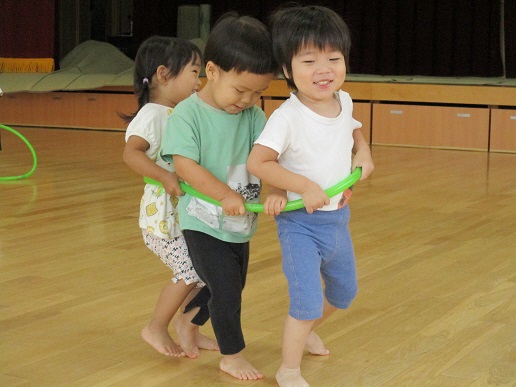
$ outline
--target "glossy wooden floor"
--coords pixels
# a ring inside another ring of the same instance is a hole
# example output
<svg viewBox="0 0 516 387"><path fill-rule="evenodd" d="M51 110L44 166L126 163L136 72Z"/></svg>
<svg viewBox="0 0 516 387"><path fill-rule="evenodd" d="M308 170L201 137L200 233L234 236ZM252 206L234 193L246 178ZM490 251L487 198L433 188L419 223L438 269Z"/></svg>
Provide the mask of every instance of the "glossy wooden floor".
<svg viewBox="0 0 516 387"><path fill-rule="evenodd" d="M279 249L272 220L262 215L259 231L253 241L247 288L244 292L243 325L247 343L246 355L267 377L261 382L240 382L218 371L219 354L204 351L197 360L167 358L159 354L140 339L139 332L149 318L160 290L171 274L144 246L136 223L142 183L121 161L124 133L18 128L35 147L40 161L35 174L26 181L0 183L0 386L213 386L236 385L275 386L274 373L279 365L281 332L288 302L285 281L281 272ZM327 357L304 356L303 374L312 386L512 386L516 385L516 155L386 147L374 147L373 154L377 168L370 180L356 185L352 202L351 228L356 251L359 280L359 295L349 310L338 313L317 330L332 353ZM3 131L0 176L25 173L31 166L30 154L19 139ZM212 335L209 325L202 332Z"/></svg>

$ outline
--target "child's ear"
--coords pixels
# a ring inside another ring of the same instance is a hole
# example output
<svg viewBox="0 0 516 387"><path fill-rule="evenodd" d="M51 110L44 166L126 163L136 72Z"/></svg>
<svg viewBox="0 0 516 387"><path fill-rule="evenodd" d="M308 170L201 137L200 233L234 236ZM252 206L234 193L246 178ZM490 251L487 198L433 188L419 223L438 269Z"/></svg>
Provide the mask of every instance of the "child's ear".
<svg viewBox="0 0 516 387"><path fill-rule="evenodd" d="M166 81L169 73L169 69L165 66L163 65L159 65L156 71L156 78L158 82L162 82Z"/></svg>
<svg viewBox="0 0 516 387"><path fill-rule="evenodd" d="M214 79L218 74L220 70L218 66L213 62L212 61L208 61L205 67L205 71L207 79L210 80Z"/></svg>
<svg viewBox="0 0 516 387"><path fill-rule="evenodd" d="M282 69L284 74L287 79L290 79L291 77L286 67L286 65L285 65L281 67L283 68Z"/></svg>

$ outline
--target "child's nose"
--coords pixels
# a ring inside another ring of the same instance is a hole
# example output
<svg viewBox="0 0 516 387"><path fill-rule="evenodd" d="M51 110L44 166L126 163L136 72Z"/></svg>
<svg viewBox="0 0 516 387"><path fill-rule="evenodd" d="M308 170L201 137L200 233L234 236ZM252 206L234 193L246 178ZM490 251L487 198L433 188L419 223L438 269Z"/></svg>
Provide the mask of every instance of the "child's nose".
<svg viewBox="0 0 516 387"><path fill-rule="evenodd" d="M251 100L251 96L247 94L243 94L242 97L241 101L246 104L248 104Z"/></svg>
<svg viewBox="0 0 516 387"><path fill-rule="evenodd" d="M318 69L318 72L321 73L327 73L331 71L331 68L329 64L321 64Z"/></svg>

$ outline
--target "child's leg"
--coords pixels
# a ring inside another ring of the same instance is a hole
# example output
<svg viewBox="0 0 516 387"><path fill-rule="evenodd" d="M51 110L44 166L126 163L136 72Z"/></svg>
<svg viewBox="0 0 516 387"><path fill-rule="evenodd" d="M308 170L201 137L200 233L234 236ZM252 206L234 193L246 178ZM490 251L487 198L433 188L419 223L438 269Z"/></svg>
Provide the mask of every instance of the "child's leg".
<svg viewBox="0 0 516 387"><path fill-rule="evenodd" d="M328 355L330 351L325 348L324 344L318 335L313 330L332 314L337 309L333 306L324 298L323 316L316 320L298 320L288 315L285 323L282 347L282 364L276 375L276 379L280 387L285 386L308 386L308 384L301 375L300 366L304 348L314 355Z"/></svg>
<svg viewBox="0 0 516 387"><path fill-rule="evenodd" d="M322 317L316 320L313 330L338 309L347 309L350 305L355 297L357 292L357 283L356 268L353 248L348 226L349 216L349 207L347 206L340 210L328 215L334 218L335 226L324 230L321 234L321 240L320 244L323 258L322 273L325 284L325 291ZM325 355L329 354L321 339L312 331L307 340L307 349L311 354ZM328 299L332 301L331 305Z"/></svg>
<svg viewBox="0 0 516 387"><path fill-rule="evenodd" d="M238 379L245 380L254 380L263 378L263 374L258 371L248 362L243 354L245 344L241 327L241 297L246 278L249 255L249 243L233 243L225 242L197 231L186 230L184 233L192 261L199 277L204 281L211 295L208 304L212 325L223 357L219 365L221 370Z"/></svg>
<svg viewBox="0 0 516 387"><path fill-rule="evenodd" d="M323 316L315 321L309 334L306 340L305 349L312 354L316 355L320 355L324 356L329 354L329 350L325 347L323 342L314 330L324 321L338 309L330 304L324 296Z"/></svg>
<svg viewBox="0 0 516 387"><path fill-rule="evenodd" d="M276 374L276 380L280 387L285 386L308 386L308 384L301 376L300 366L303 352L312 328L314 324L314 320L297 320L289 315L286 319L284 327L284 332L282 346L282 364Z"/></svg>
<svg viewBox="0 0 516 387"><path fill-rule="evenodd" d="M186 355L191 358L195 358L199 356L199 349L219 350L218 344L215 340L201 334L199 330L199 326L191 322L192 318L198 313L199 308L197 307L185 313L176 314L172 320L173 325L178 335L180 345ZM195 297L201 288L194 287L190 292L182 303L181 308L184 312L186 305Z"/></svg>
<svg viewBox="0 0 516 387"><path fill-rule="evenodd" d="M172 339L168 331L168 328L173 316L179 308L185 298L196 285L195 283L188 285L183 281L175 283L171 282L166 285L161 292L159 297L152 317L148 325L144 327L141 333L142 338L159 352L166 355L179 357L184 355L183 351Z"/></svg>

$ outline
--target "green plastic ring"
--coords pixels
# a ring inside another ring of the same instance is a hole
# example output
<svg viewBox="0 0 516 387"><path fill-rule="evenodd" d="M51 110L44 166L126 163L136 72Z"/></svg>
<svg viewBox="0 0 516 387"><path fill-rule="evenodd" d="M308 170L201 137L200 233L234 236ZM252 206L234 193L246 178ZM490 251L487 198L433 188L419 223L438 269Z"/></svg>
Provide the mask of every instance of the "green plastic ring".
<svg viewBox="0 0 516 387"><path fill-rule="evenodd" d="M354 171L343 180L335 185L325 190L326 193L330 198L337 195L350 187L358 181L362 175L360 167L357 167ZM180 186L183 191L184 192L190 195L198 198L215 205L221 206L220 202L199 192L189 185L183 182L180 182ZM283 210L283 212L295 210L303 208L305 206L301 198L293 201L288 202ZM259 203L245 203L246 211L259 213L263 212L263 204ZM159 181L144 177L145 183L158 186L163 186Z"/></svg>
<svg viewBox="0 0 516 387"><path fill-rule="evenodd" d="M11 181L23 179L28 177L32 175L36 169L37 165L37 157L34 148L31 144L22 134L15 130L7 126L0 124L0 129L4 129L12 133L18 137L26 144L30 151L32 155L33 159L33 164L31 169L26 173L21 175L11 176L6 176L0 177L0 181Z"/></svg>

